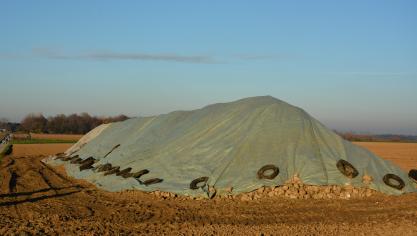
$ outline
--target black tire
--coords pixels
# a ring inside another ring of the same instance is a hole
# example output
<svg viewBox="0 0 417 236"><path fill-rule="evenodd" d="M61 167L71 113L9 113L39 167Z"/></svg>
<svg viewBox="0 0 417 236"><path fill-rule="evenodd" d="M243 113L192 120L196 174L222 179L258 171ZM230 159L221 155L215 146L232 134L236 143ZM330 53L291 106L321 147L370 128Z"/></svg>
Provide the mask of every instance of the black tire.
<svg viewBox="0 0 417 236"><path fill-rule="evenodd" d="M80 162L80 164L82 164L93 161L94 164L95 159L93 157L89 157L85 159Z"/></svg>
<svg viewBox="0 0 417 236"><path fill-rule="evenodd" d="M64 158L63 161L69 161L73 159L74 157L74 159L79 157L79 155L74 155L76 156L69 156Z"/></svg>
<svg viewBox="0 0 417 236"><path fill-rule="evenodd" d="M59 153L55 154L55 160L62 160L66 157L65 153Z"/></svg>
<svg viewBox="0 0 417 236"><path fill-rule="evenodd" d="M109 171L112 167L113 166L109 163L107 163L105 164L100 166L97 170L97 172Z"/></svg>
<svg viewBox="0 0 417 236"><path fill-rule="evenodd" d="M10 155L13 151L13 144L11 144L7 146L5 152L4 150L4 155Z"/></svg>
<svg viewBox="0 0 417 236"><path fill-rule="evenodd" d="M68 157L66 156L57 156L56 155L55 160L62 160L62 161L66 158Z"/></svg>
<svg viewBox="0 0 417 236"><path fill-rule="evenodd" d="M82 171L87 169L91 169L94 167L92 166L94 163L94 159L91 160L91 159L87 161L83 161L80 167L79 166L80 171Z"/></svg>
<svg viewBox="0 0 417 236"><path fill-rule="evenodd" d="M78 157L76 158L71 159L70 163L73 164L79 164L82 160L82 159Z"/></svg>
<svg viewBox="0 0 417 236"><path fill-rule="evenodd" d="M192 190L198 189L206 185L207 181L208 181L209 177L202 177L198 178L194 180L190 183L190 189L194 189ZM197 185L200 183L204 183L204 185L200 186Z"/></svg>
<svg viewBox="0 0 417 236"><path fill-rule="evenodd" d="M132 177L133 174L131 173L127 173L120 175L124 178L127 178Z"/></svg>
<svg viewBox="0 0 417 236"><path fill-rule="evenodd" d="M139 171L132 174L132 177L137 179L141 177L141 176L149 173L149 170L145 169L140 171Z"/></svg>
<svg viewBox="0 0 417 236"><path fill-rule="evenodd" d="M128 174L130 174L130 171L133 169L129 167L129 168L124 169L117 173L116 175L118 176L122 176Z"/></svg>
<svg viewBox="0 0 417 236"><path fill-rule="evenodd" d="M404 188L405 186L405 182L398 176L394 174L386 174L383 178L383 182L387 185L393 188L400 190ZM393 180L398 183L394 183L390 180Z"/></svg>
<svg viewBox="0 0 417 236"><path fill-rule="evenodd" d="M408 176L412 179L417 182L417 169L411 169L408 174Z"/></svg>
<svg viewBox="0 0 417 236"><path fill-rule="evenodd" d="M264 166L258 170L257 175L258 179L267 179L271 180L278 176L279 172L279 168L277 166L273 165L266 165ZM265 174L265 172L270 171L270 170L274 171L270 174Z"/></svg>
<svg viewBox="0 0 417 236"><path fill-rule="evenodd" d="M359 174L358 170L350 163L345 160L342 159L338 161L336 165L340 172L347 177L352 179L358 176Z"/></svg>
<svg viewBox="0 0 417 236"><path fill-rule="evenodd" d="M159 183L163 181L163 179L155 178L151 179L149 179L143 182L144 185L147 186L153 184Z"/></svg>
<svg viewBox="0 0 417 236"><path fill-rule="evenodd" d="M118 174L116 173L120 172L120 168L121 167L118 166L114 167L104 173L104 176L115 174Z"/></svg>
<svg viewBox="0 0 417 236"><path fill-rule="evenodd" d="M78 152L80 149L79 149L75 151L74 151L69 154L69 156L71 156Z"/></svg>

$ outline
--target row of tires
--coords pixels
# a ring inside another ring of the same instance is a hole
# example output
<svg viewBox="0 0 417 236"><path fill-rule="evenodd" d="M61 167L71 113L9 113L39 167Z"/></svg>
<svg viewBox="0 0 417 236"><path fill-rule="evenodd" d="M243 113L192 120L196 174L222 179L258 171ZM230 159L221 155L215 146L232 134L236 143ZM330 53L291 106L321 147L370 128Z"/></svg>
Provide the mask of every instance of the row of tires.
<svg viewBox="0 0 417 236"><path fill-rule="evenodd" d="M139 178L144 175L149 173L149 170L145 169L137 172L131 173L132 168L128 168L121 170L119 166L113 166L109 163L99 165L95 167L92 165L98 161L92 157L89 157L85 159L81 159L78 155L72 156L58 155L57 159L64 161L70 161L71 164L79 164L80 171L89 169L93 169L97 172L104 172L105 177L107 175L115 174L124 178L134 178L146 186L153 184L160 183L164 180L159 178L153 178L142 182ZM358 170L350 163L348 161L341 159L336 164L336 166L341 173L345 176L352 179L357 177L359 174ZM279 168L274 165L270 164L262 167L257 171L257 179L266 179L271 180L275 178L279 175ZM405 183L402 178L392 173L387 173L382 179L385 184L390 187L401 190L405 187ZM207 183L210 177L204 176L191 181L189 188L195 190L204 187ZM414 169L409 172L409 177L415 181L417 181L417 170ZM116 146L113 150L118 147Z"/></svg>
<svg viewBox="0 0 417 236"><path fill-rule="evenodd" d="M337 167L342 174L349 178L353 178L358 177L359 173L355 167L350 163L345 160L339 160L337 163ZM402 178L397 175L391 173L387 173L389 174L384 175L382 181L388 186L396 189L401 190L405 187L405 182ZM410 170L408 174L409 178L416 182L417 182L417 170L413 169L411 170Z"/></svg>
<svg viewBox="0 0 417 236"><path fill-rule="evenodd" d="M8 134L4 136L0 141L1 146L2 145L5 145L10 142L12 138L11 134Z"/></svg>
<svg viewBox="0 0 417 236"><path fill-rule="evenodd" d="M144 181L140 180L142 176L149 173L149 170L145 169L137 172L131 173L132 168L129 167L121 170L119 166L113 166L109 163L99 165L95 167L92 165L98 161L92 157L89 157L85 159L81 159L78 155L73 156L57 155L56 159L63 161L68 161L72 164L79 164L80 171L86 170L88 169L92 169L97 172L104 172L104 176L115 174L117 176L125 178L134 178L141 184L146 186L163 182L163 179L157 178L152 178Z"/></svg>
<svg viewBox="0 0 417 236"><path fill-rule="evenodd" d="M339 171L345 176L352 179L357 177L359 174L358 170L350 163L345 160L339 160L336 165ZM262 167L258 170L257 175L257 179L266 179L271 180L279 175L279 168L274 165L270 164ZM405 187L405 183L402 178L392 173L387 173L382 179L384 183L388 186L396 189L401 190ZM201 177L194 180L190 184L190 189L198 189L205 186L210 177ZM413 169L408 174L410 178L417 182L417 170Z"/></svg>

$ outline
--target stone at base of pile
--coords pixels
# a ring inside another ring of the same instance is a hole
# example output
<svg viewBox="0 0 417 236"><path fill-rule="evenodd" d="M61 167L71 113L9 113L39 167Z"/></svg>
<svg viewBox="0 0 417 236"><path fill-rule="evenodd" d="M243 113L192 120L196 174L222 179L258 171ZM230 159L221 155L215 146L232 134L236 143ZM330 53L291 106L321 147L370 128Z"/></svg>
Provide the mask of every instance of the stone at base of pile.
<svg viewBox="0 0 417 236"><path fill-rule="evenodd" d="M378 193L377 191L367 188L359 188L348 185L344 186L334 185L323 186L307 185L300 183L286 183L285 185L273 187L262 187L254 191L247 193L243 193L236 195L220 195L216 195L214 199L232 199L244 201L248 201L257 200L265 198L269 198L280 197L292 199L340 199L361 198L370 197ZM200 197L192 197L180 196L174 193L157 191L150 193L160 199L172 198L202 200L207 198Z"/></svg>
<svg viewBox="0 0 417 236"><path fill-rule="evenodd" d="M285 182L284 186L266 187L262 187L251 192L234 195L232 187L228 188L226 195L215 195L216 189L210 185L211 190L214 194L214 199L234 199L244 201L249 201L263 199L261 198L282 197L292 199L342 199L359 198L370 197L378 193L377 191L367 188L360 188L349 185L342 186L338 185L328 185L324 186L310 185L303 184L298 175L294 175L292 178ZM167 192L155 191L150 193L159 198L165 199L168 198L175 198L200 200L207 199L202 197L195 197L179 196L176 194ZM364 184L369 184L373 179L368 180L364 179Z"/></svg>
<svg viewBox="0 0 417 236"><path fill-rule="evenodd" d="M285 184L284 186L272 187L263 187L251 192L247 193L240 194L236 197L243 201L247 201L256 200L267 197L281 197L293 199L341 199L360 198L369 197L377 193L377 191L367 188L357 188L350 185L344 186L333 185L325 186L318 186L299 184Z"/></svg>

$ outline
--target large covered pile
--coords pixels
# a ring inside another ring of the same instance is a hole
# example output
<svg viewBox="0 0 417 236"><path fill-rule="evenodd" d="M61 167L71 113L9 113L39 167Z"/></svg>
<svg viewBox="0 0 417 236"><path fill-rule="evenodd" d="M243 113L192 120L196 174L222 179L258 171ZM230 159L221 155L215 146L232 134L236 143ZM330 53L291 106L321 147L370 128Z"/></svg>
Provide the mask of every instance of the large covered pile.
<svg viewBox="0 0 417 236"><path fill-rule="evenodd" d="M236 195L249 192L266 187L283 186L296 176L303 186L335 186L370 189L389 194L399 194L416 191L413 181L398 167L376 156L367 150L344 140L302 110L272 97L267 96L244 99L229 103L216 104L192 111L179 111L157 116L136 118L97 127L65 153L47 161L52 164L60 165L64 164L68 173L74 177L87 180L104 189L111 191L119 191L129 189L137 189L150 192L159 191L194 197L206 197Z"/></svg>

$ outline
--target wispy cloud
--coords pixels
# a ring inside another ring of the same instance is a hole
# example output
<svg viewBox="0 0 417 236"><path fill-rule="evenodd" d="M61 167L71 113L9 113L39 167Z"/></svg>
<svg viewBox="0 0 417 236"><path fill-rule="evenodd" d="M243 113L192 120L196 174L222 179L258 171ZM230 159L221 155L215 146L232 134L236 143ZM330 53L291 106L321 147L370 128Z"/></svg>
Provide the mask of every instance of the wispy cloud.
<svg viewBox="0 0 417 236"><path fill-rule="evenodd" d="M237 58L241 60L289 60L297 58L298 56L294 54L238 54L234 57Z"/></svg>
<svg viewBox="0 0 417 236"><path fill-rule="evenodd" d="M56 51L46 48L33 48L33 54L37 56L46 58L50 59L63 60L95 60L99 61L120 60L126 60L149 61L166 61L186 63L193 63L208 64L221 63L212 57L205 55L186 55L170 54L136 53L112 52L93 52L77 54L69 54Z"/></svg>
<svg viewBox="0 0 417 236"><path fill-rule="evenodd" d="M290 54L238 54L221 57L215 57L207 55L183 55L172 53L155 53L133 52L98 51L89 51L85 52L69 53L66 51L62 51L49 48L33 48L31 52L25 54L21 54L0 52L0 59L19 59L44 58L54 60L72 60L107 61L125 60L136 61L153 61L174 62L183 63L206 64L220 64L231 63L241 61L279 61L292 60L300 57L296 55Z"/></svg>

